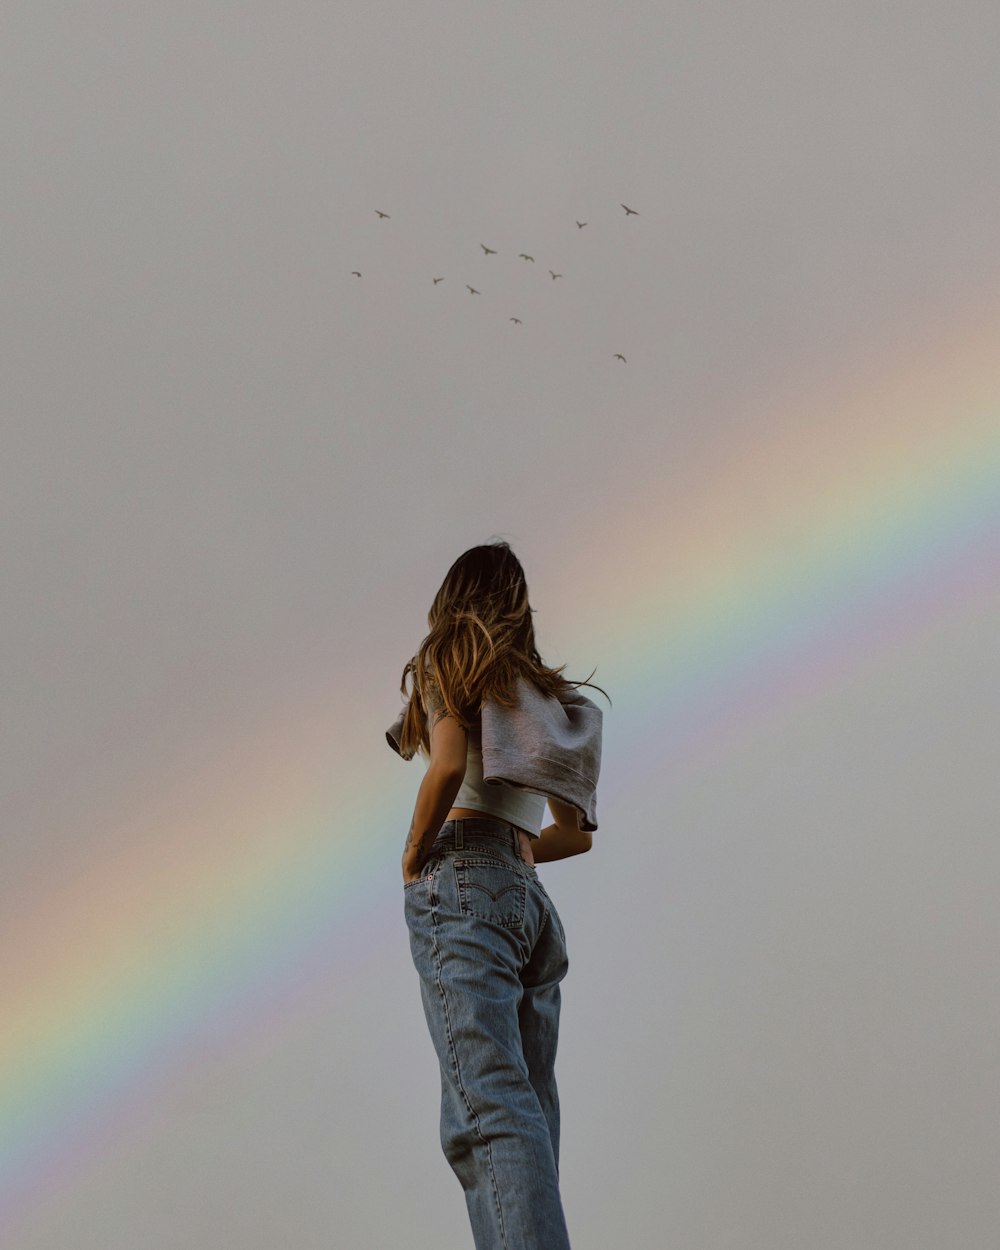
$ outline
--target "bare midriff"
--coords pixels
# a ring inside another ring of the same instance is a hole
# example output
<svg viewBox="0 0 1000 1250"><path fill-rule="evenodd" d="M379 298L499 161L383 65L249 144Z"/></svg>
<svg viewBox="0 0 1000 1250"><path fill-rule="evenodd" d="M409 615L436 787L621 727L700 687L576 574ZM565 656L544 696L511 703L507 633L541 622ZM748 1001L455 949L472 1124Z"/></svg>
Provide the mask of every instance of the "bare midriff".
<svg viewBox="0 0 1000 1250"><path fill-rule="evenodd" d="M527 832L519 827L513 826L518 829L520 852L522 859L529 865L534 866L534 862L531 845L533 839ZM490 818L490 813L478 810L454 807L447 814L446 820L469 818Z"/></svg>

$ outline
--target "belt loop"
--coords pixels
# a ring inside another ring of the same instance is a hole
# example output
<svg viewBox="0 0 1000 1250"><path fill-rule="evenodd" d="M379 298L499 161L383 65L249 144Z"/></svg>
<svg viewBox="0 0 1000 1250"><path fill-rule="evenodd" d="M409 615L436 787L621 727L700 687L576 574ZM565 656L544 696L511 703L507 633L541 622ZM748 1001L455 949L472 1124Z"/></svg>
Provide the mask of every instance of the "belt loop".
<svg viewBox="0 0 1000 1250"><path fill-rule="evenodd" d="M510 823L509 830L512 840L512 847L516 854L520 857L520 844L518 831L517 827Z"/></svg>
<svg viewBox="0 0 1000 1250"><path fill-rule="evenodd" d="M464 831L463 819L460 818L455 820L455 849L460 850L464 849L463 835Z"/></svg>

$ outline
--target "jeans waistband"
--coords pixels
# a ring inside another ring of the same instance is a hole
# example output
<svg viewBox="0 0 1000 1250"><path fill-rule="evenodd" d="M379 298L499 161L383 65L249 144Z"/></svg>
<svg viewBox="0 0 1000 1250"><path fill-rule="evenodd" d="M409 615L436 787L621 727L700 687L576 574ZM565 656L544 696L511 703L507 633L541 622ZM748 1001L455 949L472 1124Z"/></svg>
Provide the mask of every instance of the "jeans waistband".
<svg viewBox="0 0 1000 1250"><path fill-rule="evenodd" d="M440 829L431 849L435 853L451 849L462 850L467 840L477 841L482 838L487 838L499 840L513 849L519 859L520 849L519 832L513 824L496 817L473 818L467 817L447 821Z"/></svg>

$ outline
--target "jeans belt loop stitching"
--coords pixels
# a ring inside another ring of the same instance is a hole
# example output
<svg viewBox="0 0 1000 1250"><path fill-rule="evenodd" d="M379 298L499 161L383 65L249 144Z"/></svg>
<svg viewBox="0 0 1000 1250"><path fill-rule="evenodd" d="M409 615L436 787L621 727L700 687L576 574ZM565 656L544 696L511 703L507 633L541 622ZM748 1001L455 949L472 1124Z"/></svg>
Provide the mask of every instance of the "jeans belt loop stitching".
<svg viewBox="0 0 1000 1250"><path fill-rule="evenodd" d="M464 844L463 835L464 831L463 820L460 818L455 820L455 849L460 850L464 849Z"/></svg>

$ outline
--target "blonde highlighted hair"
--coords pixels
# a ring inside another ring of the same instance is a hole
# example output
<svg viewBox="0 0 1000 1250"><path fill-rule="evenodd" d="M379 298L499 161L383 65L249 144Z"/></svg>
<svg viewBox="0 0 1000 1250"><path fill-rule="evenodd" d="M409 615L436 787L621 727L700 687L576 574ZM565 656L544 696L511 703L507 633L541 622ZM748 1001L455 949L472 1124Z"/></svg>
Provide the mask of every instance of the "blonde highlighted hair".
<svg viewBox="0 0 1000 1250"><path fill-rule="evenodd" d="M567 680L562 675L565 664L556 669L543 663L536 647L527 584L521 564L505 540L470 548L453 563L435 596L428 615L428 631L417 652L404 666L400 690L408 699L401 733L400 754L409 760L419 747L430 754L429 714L448 714L468 730L477 723L483 701L490 698L508 707L515 706L517 678L524 677L544 693L556 696L592 682ZM407 679L412 678L412 691L407 688Z"/></svg>

